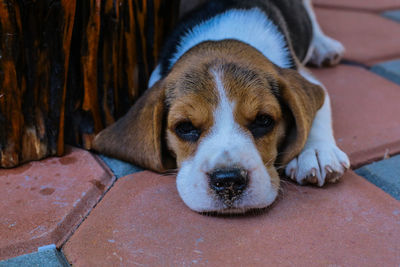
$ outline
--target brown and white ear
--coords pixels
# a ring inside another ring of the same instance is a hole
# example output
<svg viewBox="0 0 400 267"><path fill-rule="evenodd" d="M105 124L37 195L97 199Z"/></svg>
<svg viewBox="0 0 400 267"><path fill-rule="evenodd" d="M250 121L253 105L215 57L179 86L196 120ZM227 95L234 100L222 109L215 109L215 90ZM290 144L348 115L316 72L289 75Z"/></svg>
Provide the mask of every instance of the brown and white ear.
<svg viewBox="0 0 400 267"><path fill-rule="evenodd" d="M279 163L283 165L287 164L291 160L301 152L306 142L315 116L317 112L323 104L325 95L323 88L308 81L296 71L289 69L280 69L280 78L279 82L280 86L280 94L283 101L289 109L292 117L293 123L289 126L284 143L281 149L280 154Z"/></svg>
<svg viewBox="0 0 400 267"><path fill-rule="evenodd" d="M158 172L162 172L175 167L175 160L172 159L165 148L163 128L164 124L165 100L165 90L161 80L145 92L130 109L126 114L113 124L100 132L95 138L92 145L92 149L107 156L114 157Z"/></svg>

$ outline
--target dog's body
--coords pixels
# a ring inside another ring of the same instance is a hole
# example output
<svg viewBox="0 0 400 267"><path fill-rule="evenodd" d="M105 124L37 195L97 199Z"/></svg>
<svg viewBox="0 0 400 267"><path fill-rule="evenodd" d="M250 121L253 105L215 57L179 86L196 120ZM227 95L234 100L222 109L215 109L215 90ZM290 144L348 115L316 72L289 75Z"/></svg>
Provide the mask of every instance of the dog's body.
<svg viewBox="0 0 400 267"><path fill-rule="evenodd" d="M161 54L160 65L160 75L165 76L177 60L179 58L192 47L204 41L211 40L218 40L233 39L242 41L252 46L260 51L274 63L283 68L293 68L295 64L292 54L289 52L290 40L296 40L295 53L297 59L304 60L311 43L312 37L312 24L301 2L290 0L265 0L259 1L221 0L209 2L198 10L188 14L184 17L182 21L168 39ZM287 11L283 14L281 10ZM293 14L297 14L297 16L290 16ZM281 5L281 9L276 4ZM285 24L289 22L292 24Z"/></svg>
<svg viewBox="0 0 400 267"><path fill-rule="evenodd" d="M241 212L254 208L266 207L275 200L279 187L278 169L285 167L284 173L301 184L307 182L322 185L327 181L335 182L349 166L348 157L337 147L333 137L329 98L321 83L305 70L304 64L311 60L316 65L337 63L343 50L341 45L323 34L315 20L310 1L286 0L221 0L208 2L197 11L188 14L168 40L162 52L159 64L152 74L149 83L150 88L123 118L99 134L94 141L94 150L130 161L156 171L164 171L178 166L177 185L180 196L189 207L196 211Z"/></svg>

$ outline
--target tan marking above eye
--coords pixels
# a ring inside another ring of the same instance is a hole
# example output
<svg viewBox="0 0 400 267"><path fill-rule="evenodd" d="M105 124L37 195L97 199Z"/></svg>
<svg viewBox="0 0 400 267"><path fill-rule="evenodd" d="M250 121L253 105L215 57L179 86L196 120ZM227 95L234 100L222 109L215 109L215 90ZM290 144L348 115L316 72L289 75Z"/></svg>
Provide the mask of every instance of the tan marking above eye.
<svg viewBox="0 0 400 267"><path fill-rule="evenodd" d="M236 103L235 108L234 115L235 119L242 128L248 129L248 126L256 120L257 116L262 115L268 115L274 122L278 122L281 117L281 108L279 103L275 97L271 93L264 89L260 92L252 92L242 93L240 97L236 97ZM232 99L236 96L233 94Z"/></svg>
<svg viewBox="0 0 400 267"><path fill-rule="evenodd" d="M188 97L181 99L175 104L170 108L168 118L168 128L173 129L180 123L186 121L190 122L197 128L201 129L202 131L206 131L212 124L213 119L212 114L213 107L208 103L200 98L195 96L191 97Z"/></svg>
<svg viewBox="0 0 400 267"><path fill-rule="evenodd" d="M167 126L167 134L168 148L175 154L178 166L180 166L181 162L194 154L202 138L207 135L213 124L213 115L212 113L215 108L212 104L199 94L185 94L187 95L182 95L175 101L171 105L168 113ZM190 142L179 136L176 132L176 127L181 123L187 121L200 130L200 135L198 140Z"/></svg>
<svg viewBox="0 0 400 267"><path fill-rule="evenodd" d="M235 119L241 126L245 126L254 121L257 115L262 114L267 114L275 120L279 120L281 113L281 108L279 103L273 93L274 88L269 81L274 74L268 73L263 70L258 69L251 65L246 65L238 63L225 63L220 68L222 71L222 79L223 87L228 98L231 102L235 103L235 108L234 115Z"/></svg>

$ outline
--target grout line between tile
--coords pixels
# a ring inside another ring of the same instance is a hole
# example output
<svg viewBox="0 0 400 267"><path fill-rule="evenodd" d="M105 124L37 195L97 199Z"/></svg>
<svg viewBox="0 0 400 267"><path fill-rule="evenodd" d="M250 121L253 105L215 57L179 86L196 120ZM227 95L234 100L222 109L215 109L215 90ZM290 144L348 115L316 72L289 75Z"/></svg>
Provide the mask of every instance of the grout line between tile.
<svg viewBox="0 0 400 267"><path fill-rule="evenodd" d="M371 67L363 63L357 61L345 59L342 59L340 62L340 64L351 66L358 67L360 67L367 70L370 70Z"/></svg>
<svg viewBox="0 0 400 267"><path fill-rule="evenodd" d="M353 12L364 13L375 14L380 15L380 13L387 11L399 9L400 7L391 7L387 9L386 8L376 9L372 9L356 7L349 7L337 5L337 6L332 5L328 4L314 4L314 7L324 9L334 10L341 11L346 11Z"/></svg>
<svg viewBox="0 0 400 267"><path fill-rule="evenodd" d="M96 155L92 154L95 159L100 163L102 167L105 167L105 170L111 175L112 184L107 188L109 189L105 190L98 200L82 219L74 228L69 234L69 235L65 237L63 242L59 245L59 249L58 249L64 256L66 258L64 253L63 251L63 247L69 240L74 234L91 213L102 200L107 193L111 190L117 181L118 180L114 174L109 170L108 166L103 166L106 164L100 160Z"/></svg>

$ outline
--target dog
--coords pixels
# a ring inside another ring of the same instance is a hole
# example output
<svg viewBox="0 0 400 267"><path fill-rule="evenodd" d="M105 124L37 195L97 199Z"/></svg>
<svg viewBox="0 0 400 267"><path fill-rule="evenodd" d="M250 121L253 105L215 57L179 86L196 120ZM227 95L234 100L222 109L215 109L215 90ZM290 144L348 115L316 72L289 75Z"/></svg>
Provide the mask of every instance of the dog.
<svg viewBox="0 0 400 267"><path fill-rule="evenodd" d="M98 134L94 139L93 147L95 151L127 161L157 172L177 169L177 188L180 196L187 206L196 212L240 213L269 206L276 199L280 186L280 176L285 175L301 184L313 184L321 186L328 182L336 182L350 166L348 156L337 147L332 130L330 100L325 87L304 67L307 62L318 66L338 64L344 51L343 45L323 34L316 20L310 0L220 0L209 1L183 18L164 46L157 66L150 77L149 87L124 117Z"/></svg>

